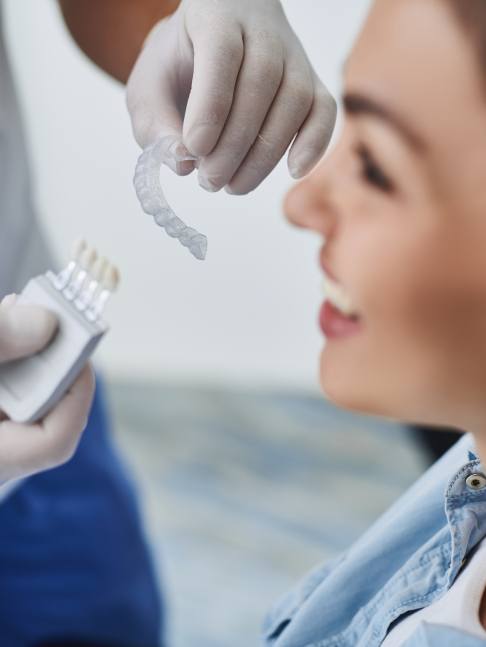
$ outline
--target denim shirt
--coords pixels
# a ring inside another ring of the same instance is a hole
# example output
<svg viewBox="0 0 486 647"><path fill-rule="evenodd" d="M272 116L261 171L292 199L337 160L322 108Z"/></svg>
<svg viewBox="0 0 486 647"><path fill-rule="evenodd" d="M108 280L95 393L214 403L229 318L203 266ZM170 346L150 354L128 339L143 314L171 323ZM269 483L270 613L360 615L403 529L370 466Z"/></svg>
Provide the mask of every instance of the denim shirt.
<svg viewBox="0 0 486 647"><path fill-rule="evenodd" d="M474 548L486 534L486 486L475 490L468 477L473 473L486 473L475 455L472 436L466 435L444 456L436 463L342 556L333 562L315 570L289 594L276 604L264 623L263 644L267 647L379 647L391 625L404 614L425 607L438 599L449 589ZM406 647L485 647L486 641L446 626L422 623L406 643Z"/></svg>

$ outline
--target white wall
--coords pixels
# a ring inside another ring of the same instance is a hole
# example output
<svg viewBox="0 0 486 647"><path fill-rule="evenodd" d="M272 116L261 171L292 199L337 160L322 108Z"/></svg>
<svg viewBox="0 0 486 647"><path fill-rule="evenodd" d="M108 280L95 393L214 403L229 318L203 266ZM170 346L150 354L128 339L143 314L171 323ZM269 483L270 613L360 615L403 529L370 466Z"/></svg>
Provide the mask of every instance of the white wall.
<svg viewBox="0 0 486 647"><path fill-rule="evenodd" d="M110 374L170 377L255 384L269 384L304 387L316 385L316 358L322 342L316 324L318 308L322 299L316 256L319 242L311 234L293 231L281 218L280 203L290 180L283 163L256 193L244 198L204 193L198 186L195 175L180 179L164 171L163 184L171 204L182 218L209 236L208 259L203 263L196 261L175 242L165 237L139 208L130 182L138 150L132 139L122 89L83 58L65 30L53 0L8 0L6 26L28 129L40 213L59 255L64 259L73 239L82 235L119 264L124 281L108 312L112 328L99 356ZM284 5L318 72L334 92L339 92L340 69L369 0L287 0Z"/></svg>

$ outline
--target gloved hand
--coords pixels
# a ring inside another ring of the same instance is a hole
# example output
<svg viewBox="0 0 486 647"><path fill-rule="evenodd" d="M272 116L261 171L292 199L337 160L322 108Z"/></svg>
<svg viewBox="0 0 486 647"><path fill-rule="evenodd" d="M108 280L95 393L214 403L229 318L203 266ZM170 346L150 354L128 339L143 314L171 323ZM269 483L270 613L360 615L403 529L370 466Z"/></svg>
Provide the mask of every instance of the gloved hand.
<svg viewBox="0 0 486 647"><path fill-rule="evenodd" d="M292 143L288 158L289 170L295 179L309 172L323 154L330 140L336 117L336 104L313 70L301 45L287 20L279 0L182 0L174 14L158 23L150 33L128 80L127 101L135 137L140 146L145 147L161 136L177 136L186 147L179 147L179 158L188 152L199 159L199 182L206 190L215 191L225 186L230 193L243 194L255 189L272 170ZM189 174L196 165L192 160L172 164L172 169L181 175Z"/></svg>
<svg viewBox="0 0 486 647"><path fill-rule="evenodd" d="M35 424L28 425L11 422L0 410L0 483L13 479L26 476L58 465L68 460L72 455L85 428L94 390L94 380L91 368L87 366L61 401L43 420ZM55 317L45 309L35 306L16 304L16 296L10 295L0 303L0 363L30 355L38 351L48 343L55 331L57 325Z"/></svg>

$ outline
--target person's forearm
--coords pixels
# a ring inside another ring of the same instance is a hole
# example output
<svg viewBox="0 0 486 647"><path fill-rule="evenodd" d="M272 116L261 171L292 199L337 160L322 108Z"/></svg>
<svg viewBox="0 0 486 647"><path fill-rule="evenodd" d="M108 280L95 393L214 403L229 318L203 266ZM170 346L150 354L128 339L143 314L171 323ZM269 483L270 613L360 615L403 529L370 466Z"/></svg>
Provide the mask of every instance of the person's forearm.
<svg viewBox="0 0 486 647"><path fill-rule="evenodd" d="M147 34L157 21L175 11L179 4L179 0L59 0L64 19L74 39L87 56L101 68L119 81L126 82Z"/></svg>

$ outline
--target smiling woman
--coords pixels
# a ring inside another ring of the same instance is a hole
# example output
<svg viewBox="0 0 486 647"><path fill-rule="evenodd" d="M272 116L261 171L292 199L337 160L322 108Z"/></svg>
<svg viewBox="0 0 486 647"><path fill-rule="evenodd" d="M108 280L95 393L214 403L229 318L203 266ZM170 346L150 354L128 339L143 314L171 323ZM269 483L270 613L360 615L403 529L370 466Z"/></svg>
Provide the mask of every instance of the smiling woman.
<svg viewBox="0 0 486 647"><path fill-rule="evenodd" d="M327 343L322 356L322 384L330 397L345 406L392 417L474 430L484 418L482 394L486 385L486 371L477 361L478 352L486 355L484 332L486 322L484 241L486 234L484 182L486 178L486 105L478 91L479 78L473 52L440 2L388 3L377 1L346 68L344 105L347 116L346 127L334 151L314 174L293 190L287 204L290 219L323 235L326 241L322 254L322 265L337 276L360 316L361 328L344 343ZM436 38L431 43L429 27L432 23L438 27ZM467 124L463 110L467 103Z"/></svg>
<svg viewBox="0 0 486 647"><path fill-rule="evenodd" d="M409 422L454 427L471 431L445 458L434 466L338 563L314 572L295 593L282 601L268 621L268 643L280 647L303 645L376 647L477 646L486 644L486 603L482 600L486 585L486 421L486 255L486 105L483 82L483 66L486 62L486 6L483 1L441 0L376 0L345 69L344 107L346 116L343 132L330 156L312 174L290 191L285 204L290 222L318 233L324 240L320 260L329 293L321 312L321 326L327 339L321 357L321 382L326 395L343 407Z"/></svg>

